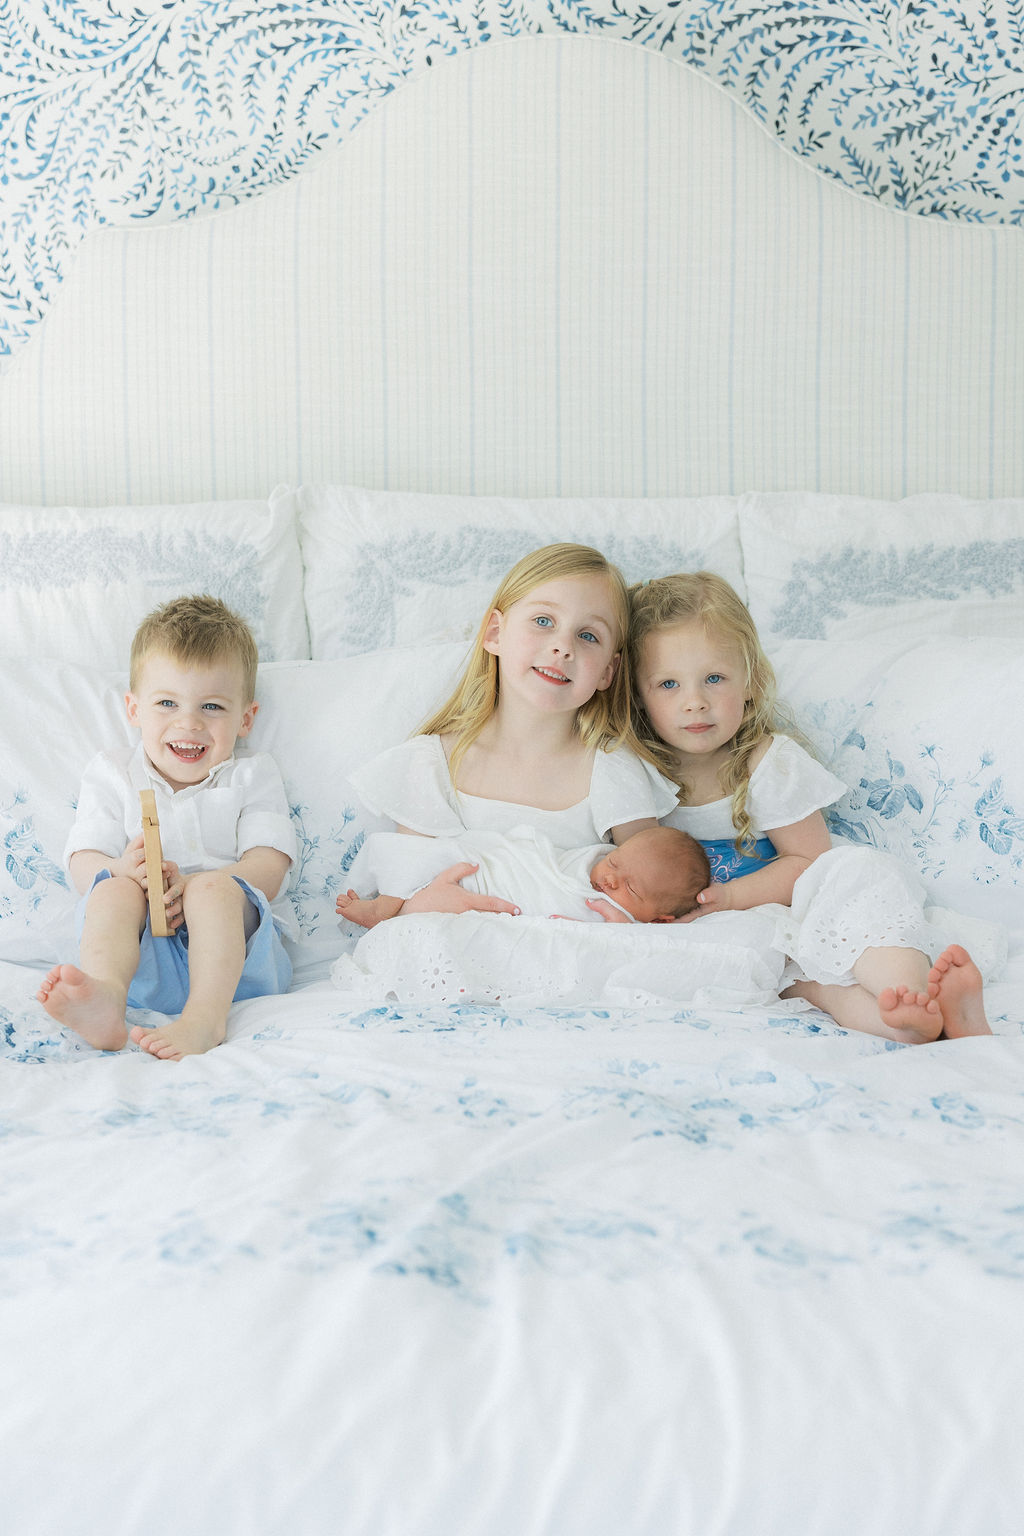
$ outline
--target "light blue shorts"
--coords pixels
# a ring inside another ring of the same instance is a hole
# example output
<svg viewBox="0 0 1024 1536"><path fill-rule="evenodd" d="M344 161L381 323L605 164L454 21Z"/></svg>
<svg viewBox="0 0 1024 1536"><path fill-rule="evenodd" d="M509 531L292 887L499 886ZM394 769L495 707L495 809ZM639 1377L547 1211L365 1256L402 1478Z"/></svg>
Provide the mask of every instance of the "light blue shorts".
<svg viewBox="0 0 1024 1536"><path fill-rule="evenodd" d="M139 965L128 992L128 1007L153 1010L170 1015L181 1014L189 995L188 934L184 924L167 938L154 937L148 917L141 936ZM260 923L247 942L245 962L233 1001L285 992L291 980L292 968L266 896L237 876L233 876L259 914ZM101 870L96 876L89 891L81 899L76 910L76 933L80 940L87 902L92 891L99 882L110 877L109 871Z"/></svg>

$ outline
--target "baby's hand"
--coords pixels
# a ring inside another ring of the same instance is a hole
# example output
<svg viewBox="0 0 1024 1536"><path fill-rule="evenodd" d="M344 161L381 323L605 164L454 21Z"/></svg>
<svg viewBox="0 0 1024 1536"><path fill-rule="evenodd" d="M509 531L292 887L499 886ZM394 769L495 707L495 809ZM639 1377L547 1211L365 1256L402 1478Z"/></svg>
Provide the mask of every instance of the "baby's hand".
<svg viewBox="0 0 1024 1536"><path fill-rule="evenodd" d="M602 898L591 898L586 900L587 907L602 917L603 921L611 923L620 923L627 924L632 921L625 913L619 910Z"/></svg>

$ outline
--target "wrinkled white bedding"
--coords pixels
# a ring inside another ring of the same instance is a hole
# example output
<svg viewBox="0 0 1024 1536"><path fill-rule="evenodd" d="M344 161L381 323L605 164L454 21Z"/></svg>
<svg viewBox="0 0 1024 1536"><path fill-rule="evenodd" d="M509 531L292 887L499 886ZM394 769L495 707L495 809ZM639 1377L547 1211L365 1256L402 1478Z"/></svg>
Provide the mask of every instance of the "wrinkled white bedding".
<svg viewBox="0 0 1024 1536"><path fill-rule="evenodd" d="M815 1012L645 1008L355 1007L329 984L236 1006L225 1046L171 1066L136 1051L99 1056L57 1031L30 999L39 972L0 965L2 1147L0 1286L4 1526L22 1536L182 1536L463 1536L764 1536L932 1533L987 1536L1013 1529L1024 1498L1019 1366L1024 1335L1024 1131L1019 954L989 996L997 1036L909 1049L837 1030Z"/></svg>

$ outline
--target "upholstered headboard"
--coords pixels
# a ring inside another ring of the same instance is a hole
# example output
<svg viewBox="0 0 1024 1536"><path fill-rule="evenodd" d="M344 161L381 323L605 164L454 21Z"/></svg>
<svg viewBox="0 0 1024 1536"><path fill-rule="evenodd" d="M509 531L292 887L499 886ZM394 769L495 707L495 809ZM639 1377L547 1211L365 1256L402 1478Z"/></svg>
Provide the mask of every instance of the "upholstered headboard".
<svg viewBox="0 0 1024 1536"><path fill-rule="evenodd" d="M289 183L242 207L177 224L104 231L89 238L44 324L0 380L0 500L51 505L168 502L263 495L278 481L333 480L373 487L518 495L691 495L748 490L817 489L893 498L932 488L980 497L1021 494L1024 477L1024 233L1012 227L976 227L903 215L857 196L798 161L714 85L670 58L624 44L569 36L524 38L443 60L395 92L346 142Z"/></svg>

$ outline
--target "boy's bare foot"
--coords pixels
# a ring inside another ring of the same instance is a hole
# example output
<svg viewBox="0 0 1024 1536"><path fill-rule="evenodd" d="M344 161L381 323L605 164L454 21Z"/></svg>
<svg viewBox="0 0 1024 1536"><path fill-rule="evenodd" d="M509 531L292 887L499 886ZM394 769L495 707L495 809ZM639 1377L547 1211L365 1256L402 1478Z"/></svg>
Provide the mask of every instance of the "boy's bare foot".
<svg viewBox="0 0 1024 1536"><path fill-rule="evenodd" d="M74 1030L90 1045L100 1050L119 1050L127 1041L126 995L116 984L98 980L71 964L58 964L48 973L36 995L48 1013L59 1023Z"/></svg>
<svg viewBox="0 0 1024 1536"><path fill-rule="evenodd" d="M946 949L929 972L928 992L937 1002L942 1016L944 1033L947 1038L960 1038L973 1035L992 1035L984 1009L982 976L967 951L955 943Z"/></svg>
<svg viewBox="0 0 1024 1536"><path fill-rule="evenodd" d="M939 1039L943 1028L943 1019L939 1005L929 992L917 992L902 986L884 988L877 998L878 1010L883 1023L894 1033L895 1037L908 1043L929 1043Z"/></svg>
<svg viewBox="0 0 1024 1536"><path fill-rule="evenodd" d="M225 1019L212 1019L186 1007L180 1017L168 1025L157 1028L144 1028L136 1025L129 1031L131 1039L146 1051L161 1059L177 1061L190 1054L202 1054L223 1042L226 1032Z"/></svg>
<svg viewBox="0 0 1024 1536"><path fill-rule="evenodd" d="M393 898L382 895L372 899L362 898L350 888L346 894L339 894L336 900L336 912L347 921L368 929L389 918L398 915L403 904L401 898Z"/></svg>

